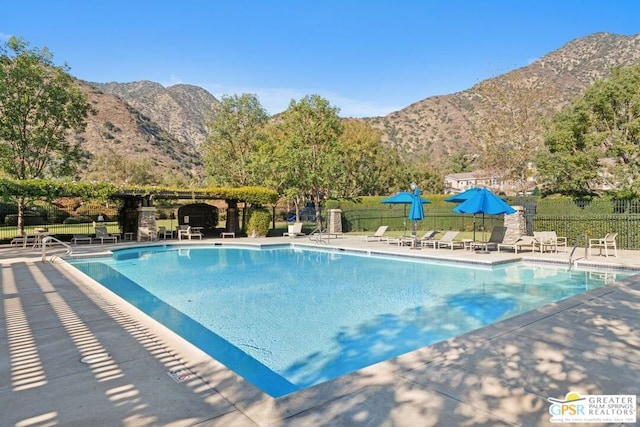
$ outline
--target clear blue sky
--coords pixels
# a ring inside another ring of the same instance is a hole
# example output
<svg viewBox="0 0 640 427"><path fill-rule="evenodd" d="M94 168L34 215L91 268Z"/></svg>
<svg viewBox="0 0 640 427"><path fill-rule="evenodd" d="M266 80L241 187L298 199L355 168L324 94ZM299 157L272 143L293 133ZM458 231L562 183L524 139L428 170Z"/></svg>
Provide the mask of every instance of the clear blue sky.
<svg viewBox="0 0 640 427"><path fill-rule="evenodd" d="M13 35L22 37L34 47L47 47L53 52L55 63L67 63L75 77L94 82L125 82L148 80L167 85L183 83L201 86L216 96L255 92L264 107L272 114L285 110L292 98L298 100L307 95L319 94L341 110L341 116L362 117L385 115L430 96L453 93L469 88L481 80L521 67L577 38L597 32L631 35L640 33L640 0L441 0L184 0L180 1L146 0L0 0L0 42Z"/></svg>

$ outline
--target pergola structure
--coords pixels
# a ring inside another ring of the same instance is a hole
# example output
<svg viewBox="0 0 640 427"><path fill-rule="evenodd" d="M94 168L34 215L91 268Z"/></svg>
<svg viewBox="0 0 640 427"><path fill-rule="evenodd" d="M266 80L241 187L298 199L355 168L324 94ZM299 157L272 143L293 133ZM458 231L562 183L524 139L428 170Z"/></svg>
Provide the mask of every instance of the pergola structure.
<svg viewBox="0 0 640 427"><path fill-rule="evenodd" d="M273 190L257 187L221 188L192 189L188 190L174 190L154 188L132 189L124 189L111 195L110 197L123 200L123 205L119 213L119 220L123 233L132 233L137 234L137 230L142 227L156 228L156 210L152 202L157 199L172 200L191 200L195 201L214 200L224 200L227 205L226 225L224 231L239 234L242 230L239 223L238 203L242 203L246 205L275 206L279 195Z"/></svg>

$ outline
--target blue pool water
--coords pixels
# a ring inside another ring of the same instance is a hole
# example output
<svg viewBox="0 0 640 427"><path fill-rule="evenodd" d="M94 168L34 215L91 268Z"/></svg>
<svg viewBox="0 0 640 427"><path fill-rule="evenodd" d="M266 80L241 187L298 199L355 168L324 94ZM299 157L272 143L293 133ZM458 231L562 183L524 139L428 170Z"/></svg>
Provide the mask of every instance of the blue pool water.
<svg viewBox="0 0 640 427"><path fill-rule="evenodd" d="M278 397L329 380L370 365L604 285L608 280L618 280L631 274L627 272L568 271L563 267L513 263L491 268L440 263L411 259L391 259L346 252L295 249L287 246L262 249L216 246L193 247L163 246L117 250L112 257L71 260L71 264L191 342L270 395Z"/></svg>

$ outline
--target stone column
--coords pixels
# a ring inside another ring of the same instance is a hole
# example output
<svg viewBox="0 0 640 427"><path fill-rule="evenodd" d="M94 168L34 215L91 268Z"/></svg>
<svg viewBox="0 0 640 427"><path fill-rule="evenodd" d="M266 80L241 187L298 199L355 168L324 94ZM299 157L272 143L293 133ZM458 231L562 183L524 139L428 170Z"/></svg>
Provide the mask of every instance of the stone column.
<svg viewBox="0 0 640 427"><path fill-rule="evenodd" d="M138 228L142 227L146 227L152 230L157 230L156 223L156 207L147 207L143 206L138 209ZM139 235L138 238L139 241Z"/></svg>
<svg viewBox="0 0 640 427"><path fill-rule="evenodd" d="M341 209L330 209L328 212L328 235L342 235Z"/></svg>
<svg viewBox="0 0 640 427"><path fill-rule="evenodd" d="M240 231L239 222L239 218L237 204L237 200L226 200L227 204L226 221L225 232L231 232L236 233L236 236L238 236Z"/></svg>
<svg viewBox="0 0 640 427"><path fill-rule="evenodd" d="M516 213L508 215L504 214L504 224L503 224L506 229L504 240L507 242L515 240L521 236L526 235L526 222L524 214L524 210L523 206L512 206L516 211Z"/></svg>

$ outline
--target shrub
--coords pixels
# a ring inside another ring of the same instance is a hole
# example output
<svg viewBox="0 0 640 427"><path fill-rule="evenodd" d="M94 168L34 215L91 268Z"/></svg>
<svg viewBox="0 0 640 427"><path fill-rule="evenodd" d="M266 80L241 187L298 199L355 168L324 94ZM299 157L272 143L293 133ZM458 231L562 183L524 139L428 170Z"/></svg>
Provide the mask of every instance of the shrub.
<svg viewBox="0 0 640 427"><path fill-rule="evenodd" d="M74 224L89 223L93 222L93 219L89 217L85 216L77 216L73 217L68 217L64 220L63 224Z"/></svg>
<svg viewBox="0 0 640 427"><path fill-rule="evenodd" d="M18 209L17 205L13 203L9 203L1 202L0 205L0 223L5 223L5 219L6 215L11 214L16 214L18 213Z"/></svg>
<svg viewBox="0 0 640 427"><path fill-rule="evenodd" d="M24 217L24 226L35 225L41 225L45 223L44 219L41 216L25 210ZM18 226L18 215L16 214L5 215L5 224L9 226Z"/></svg>
<svg viewBox="0 0 640 427"><path fill-rule="evenodd" d="M247 234L251 237L265 237L268 233L271 221L271 214L267 209L263 208L252 208L249 215L247 227Z"/></svg>

